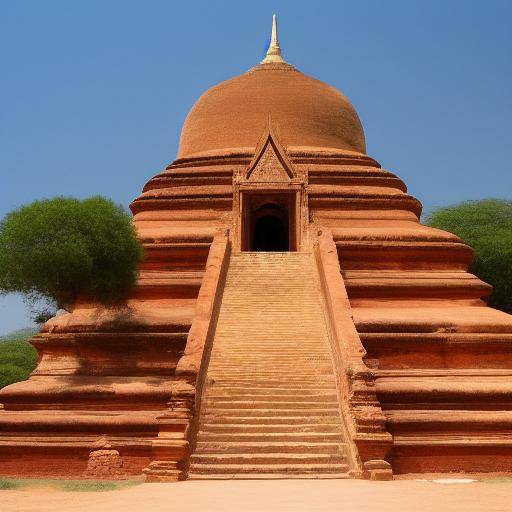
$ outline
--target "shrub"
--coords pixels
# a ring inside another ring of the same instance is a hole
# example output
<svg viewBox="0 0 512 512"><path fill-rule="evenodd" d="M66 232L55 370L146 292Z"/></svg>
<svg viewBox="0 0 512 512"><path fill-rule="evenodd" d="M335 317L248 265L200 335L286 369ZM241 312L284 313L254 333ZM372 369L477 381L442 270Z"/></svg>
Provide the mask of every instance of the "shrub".
<svg viewBox="0 0 512 512"><path fill-rule="evenodd" d="M29 300L44 300L53 304L57 308L70 309L77 298L97 300L110 305L125 299L136 282L138 265L142 257L142 249L137 239L131 216L108 199L97 197L81 200L70 198L58 197L54 199L37 201L8 213L0 223L0 293L20 292Z"/></svg>
<svg viewBox="0 0 512 512"><path fill-rule="evenodd" d="M26 341L18 340L0 342L0 388L4 387L10 384L27 379L30 374L34 369L37 363L37 352L33 346Z"/></svg>
<svg viewBox="0 0 512 512"><path fill-rule="evenodd" d="M27 379L29 374L19 367L13 364L0 364L0 388L2 388L13 383L21 381Z"/></svg>
<svg viewBox="0 0 512 512"><path fill-rule="evenodd" d="M0 364L10 364L15 365L28 372L32 371L37 360L37 352L31 344L23 340L14 340L10 341L5 341L0 343Z"/></svg>

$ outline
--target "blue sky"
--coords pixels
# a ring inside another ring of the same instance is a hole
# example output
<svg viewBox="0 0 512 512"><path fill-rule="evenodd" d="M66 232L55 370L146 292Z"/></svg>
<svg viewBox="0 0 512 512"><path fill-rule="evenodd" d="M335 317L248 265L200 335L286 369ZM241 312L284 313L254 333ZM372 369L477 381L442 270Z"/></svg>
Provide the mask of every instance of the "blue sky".
<svg viewBox="0 0 512 512"><path fill-rule="evenodd" d="M431 0L427 1L393 0L252 2L90 0L84 1L0 1L0 216L25 202L61 194L82 197L100 193L128 206L147 180L175 158L182 121L198 96L210 86L247 70L262 59L273 12L278 13L281 45L285 58L299 69L339 88L350 98L364 123L368 153L407 182L410 192L423 202L426 210L467 199L512 196L512 170L510 165L512 102L512 3L508 0ZM30 324L24 306L17 296L0 298L0 334Z"/></svg>

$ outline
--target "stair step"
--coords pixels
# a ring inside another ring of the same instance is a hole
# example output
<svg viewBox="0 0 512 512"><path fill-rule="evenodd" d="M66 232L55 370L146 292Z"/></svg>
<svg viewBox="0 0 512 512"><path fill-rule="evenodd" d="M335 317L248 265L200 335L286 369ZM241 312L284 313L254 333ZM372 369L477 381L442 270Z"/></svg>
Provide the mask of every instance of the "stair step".
<svg viewBox="0 0 512 512"><path fill-rule="evenodd" d="M216 340L222 342L219 353L223 350L233 350L237 354L244 354L243 348L249 345L257 346L262 345L269 349L267 355L284 355L287 348L292 348L298 355L309 356L316 355L316 352L312 352L310 348L323 348L327 346L329 342L322 336L312 336L311 333L306 333L301 329L296 331L297 337L293 339L281 339L274 342L276 336L271 334L278 331L267 332L263 336L260 330L253 329L254 337L244 339L243 345L238 340L230 337L232 333L237 331L238 325L237 321L237 326L233 326L232 331L226 329L216 337ZM244 328L250 329L249 325L244 325ZM323 352L318 355L326 355ZM244 355L251 355L249 352Z"/></svg>
<svg viewBox="0 0 512 512"><path fill-rule="evenodd" d="M222 373L217 370L211 373L208 377L213 380L208 384L206 389L209 389L217 383L225 386L230 383L236 384L241 382L242 380L250 385L259 385L259 387L269 387L269 379L274 383L272 384L278 390L282 387L288 387L289 385L302 384L306 387L309 383L309 388L313 388L313 383L318 382L324 385L327 384L334 386L335 382L333 378L324 378L324 372L311 372L307 374L295 372L287 375L276 370L273 375L260 373L256 376L249 378L247 374L250 371L255 371L253 366L245 372L232 372L222 371ZM279 377L276 379L276 373L279 373Z"/></svg>
<svg viewBox="0 0 512 512"><path fill-rule="evenodd" d="M257 442L226 442L206 442L202 441L197 443L195 453L286 453L290 452L295 453L314 453L345 454L345 445L340 443L318 442L275 442L271 441Z"/></svg>
<svg viewBox="0 0 512 512"><path fill-rule="evenodd" d="M248 408L252 409L256 408L265 409L271 408L276 409L284 408L307 409L322 409L329 406L334 408L337 407L337 402L333 401L331 402L325 401L321 402L301 401L285 401L279 402L260 400L216 400L211 402L206 399L202 406L205 411L209 411L213 408L230 409L244 409Z"/></svg>
<svg viewBox="0 0 512 512"><path fill-rule="evenodd" d="M294 394L282 394L274 389L274 393L261 394L253 393L227 392L219 393L217 390L207 391L205 398L203 396L203 404L210 403L217 403L229 400L232 401L242 402L250 401L252 402L271 401L275 403L288 402L304 402L308 403L314 400L320 403L337 404L337 396L335 393L315 394L309 394L305 395L298 391Z"/></svg>
<svg viewBox="0 0 512 512"><path fill-rule="evenodd" d="M256 454L250 453L216 454L196 453L191 456L191 463L196 470L198 464L234 464L247 465L290 464L297 465L302 464L307 466L314 464L341 464L345 463L345 457L338 454L313 454L281 453L277 452L275 453L264 453Z"/></svg>
<svg viewBox="0 0 512 512"><path fill-rule="evenodd" d="M210 364L213 364L215 368L221 369L226 368L253 367L257 367L263 370L271 370L275 369L285 371L309 369L313 369L317 368L322 369L326 368L330 369L332 364L330 359L322 359L291 357L282 358L266 357L251 358L243 357L237 359L230 356L227 362L224 357L222 363L215 360L210 360ZM256 350L262 350L260 347Z"/></svg>
<svg viewBox="0 0 512 512"><path fill-rule="evenodd" d="M298 344L296 338L293 343L294 344L293 353L300 357L300 356L307 357L314 356L315 352L310 351L310 347L317 348L325 348L325 341L310 343L306 342ZM240 342L233 342L223 341L222 346L222 350L236 356L251 356L247 352L245 348L251 342L244 341L242 349ZM280 355L287 354L286 350L290 348L290 342L285 343L280 343L277 345L273 344L267 344L255 343L254 346L259 346L264 345L265 351L264 355L270 357L274 355Z"/></svg>
<svg viewBox="0 0 512 512"><path fill-rule="evenodd" d="M206 419L213 416L228 416L251 417L277 417L298 416L307 417L308 409L286 408L281 408L277 409L271 408L261 408L257 409L253 408L245 409L239 409L216 407L209 410L201 408L201 419ZM334 407L329 407L319 408L314 410L314 416L328 416L339 415L339 411L337 405Z"/></svg>
<svg viewBox="0 0 512 512"><path fill-rule="evenodd" d="M174 461L152 461L147 468L144 469L147 471L152 471L156 470L161 471L167 471L176 470L178 465L178 463Z"/></svg>
<svg viewBox="0 0 512 512"><path fill-rule="evenodd" d="M216 374L235 376L239 375L243 377L247 375L247 370L256 371L259 378L270 377L270 378L275 377L277 371L281 378L291 377L295 377L299 378L307 376L316 376L319 374L324 374L328 371L332 372L332 368L330 366L325 368L319 367L303 368L305 367L287 368L269 368L265 365L260 368L258 368L253 365L247 365L246 369L238 365L234 366L222 365L216 365L212 377Z"/></svg>
<svg viewBox="0 0 512 512"><path fill-rule="evenodd" d="M208 375L209 382L206 389L219 386L222 387L227 387L231 384L255 388L268 388L270 386L277 390L288 389L295 386L299 386L305 389L315 389L319 386L326 386L335 387L335 383L334 376L319 376L314 379L309 380L305 380L301 378L292 379L292 378L281 380L275 379L259 379L255 377L250 379L246 375L244 379L235 378L231 378L227 376L216 376L214 379L212 375Z"/></svg>
<svg viewBox="0 0 512 512"><path fill-rule="evenodd" d="M333 433L335 432L342 433L340 424L281 424L266 425L258 424L254 425L248 424L201 423L201 433L273 433L316 432Z"/></svg>
<svg viewBox="0 0 512 512"><path fill-rule="evenodd" d="M214 393L219 396L224 393L244 395L248 395L252 394L261 396L272 395L278 392L280 396L300 394L304 396L332 395L336 389L331 386L327 386L322 388L316 387L309 389L305 389L302 387L289 388L263 387L257 388L251 387L229 386L223 386L215 384L214 385L207 387L205 391L208 397L209 396Z"/></svg>
<svg viewBox="0 0 512 512"><path fill-rule="evenodd" d="M190 472L187 479L194 480L266 480L289 479L346 479L351 478L351 476L347 469L346 472L338 473L339 472L326 473L302 473L298 472L294 473L272 473L256 472L252 473L248 472L244 473L215 473L211 472L205 473Z"/></svg>
<svg viewBox="0 0 512 512"><path fill-rule="evenodd" d="M210 414L206 415L201 415L200 426L212 423L234 424L239 425L279 425L283 424L290 425L322 424L330 424L340 425L340 420L339 415L325 416L313 416L309 415L295 416L243 416L227 415Z"/></svg>
<svg viewBox="0 0 512 512"><path fill-rule="evenodd" d="M234 442L235 441L284 441L308 442L315 441L319 442L323 441L328 442L343 442L343 437L341 433L326 433L312 432L306 433L300 432L278 433L210 433L199 431L197 438L198 442L202 442L213 441L217 442L228 441Z"/></svg>
<svg viewBox="0 0 512 512"><path fill-rule="evenodd" d="M191 468L192 475L199 473L205 474L209 473L226 474L274 474L278 473L283 475L296 474L329 473L333 473L338 474L349 471L349 465L344 463L336 464L259 464L204 464L195 463Z"/></svg>

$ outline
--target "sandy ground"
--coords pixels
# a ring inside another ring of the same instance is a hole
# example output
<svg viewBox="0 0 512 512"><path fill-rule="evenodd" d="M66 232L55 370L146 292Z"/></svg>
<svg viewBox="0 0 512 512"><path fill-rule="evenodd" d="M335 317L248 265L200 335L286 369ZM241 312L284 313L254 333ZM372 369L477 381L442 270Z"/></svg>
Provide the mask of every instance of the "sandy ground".
<svg viewBox="0 0 512 512"><path fill-rule="evenodd" d="M293 480L253 481L191 481L172 484L144 484L122 490L103 492L67 492L39 489L0 491L0 511L33 512L115 511L130 512L147 511L257 512L279 511L308 512L334 511L347 512L386 512L390 511L425 512L449 512L453 511L474 512L512 512L512 480L497 482L452 483L446 484L430 482L406 480L390 482L373 482L353 480Z"/></svg>

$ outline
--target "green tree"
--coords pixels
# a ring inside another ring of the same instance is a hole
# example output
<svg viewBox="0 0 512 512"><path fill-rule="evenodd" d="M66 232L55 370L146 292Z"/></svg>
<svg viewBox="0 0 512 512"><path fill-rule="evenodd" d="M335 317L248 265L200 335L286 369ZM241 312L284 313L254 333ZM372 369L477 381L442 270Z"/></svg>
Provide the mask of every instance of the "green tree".
<svg viewBox="0 0 512 512"><path fill-rule="evenodd" d="M471 271L483 280L494 286L494 290L489 301L490 306L512 313L512 201L496 199L487 199L479 201L469 201L453 206L439 209L429 214L426 220L427 225L454 233L475 250L475 256L471 266Z"/></svg>
<svg viewBox="0 0 512 512"><path fill-rule="evenodd" d="M110 200L98 196L83 200L61 197L33 202L9 213L0 222L0 293L18 292L23 294L29 302L41 300L58 308L71 309L78 298L96 300L108 305L114 305L127 297L137 279L138 265L142 257L142 248L137 239L131 216Z"/></svg>
<svg viewBox="0 0 512 512"><path fill-rule="evenodd" d="M25 340L30 335L26 335L24 338L18 338L14 336L5 340L0 340L0 388L8 385L12 383L27 379L30 374L35 368L37 361L37 353L34 347Z"/></svg>

